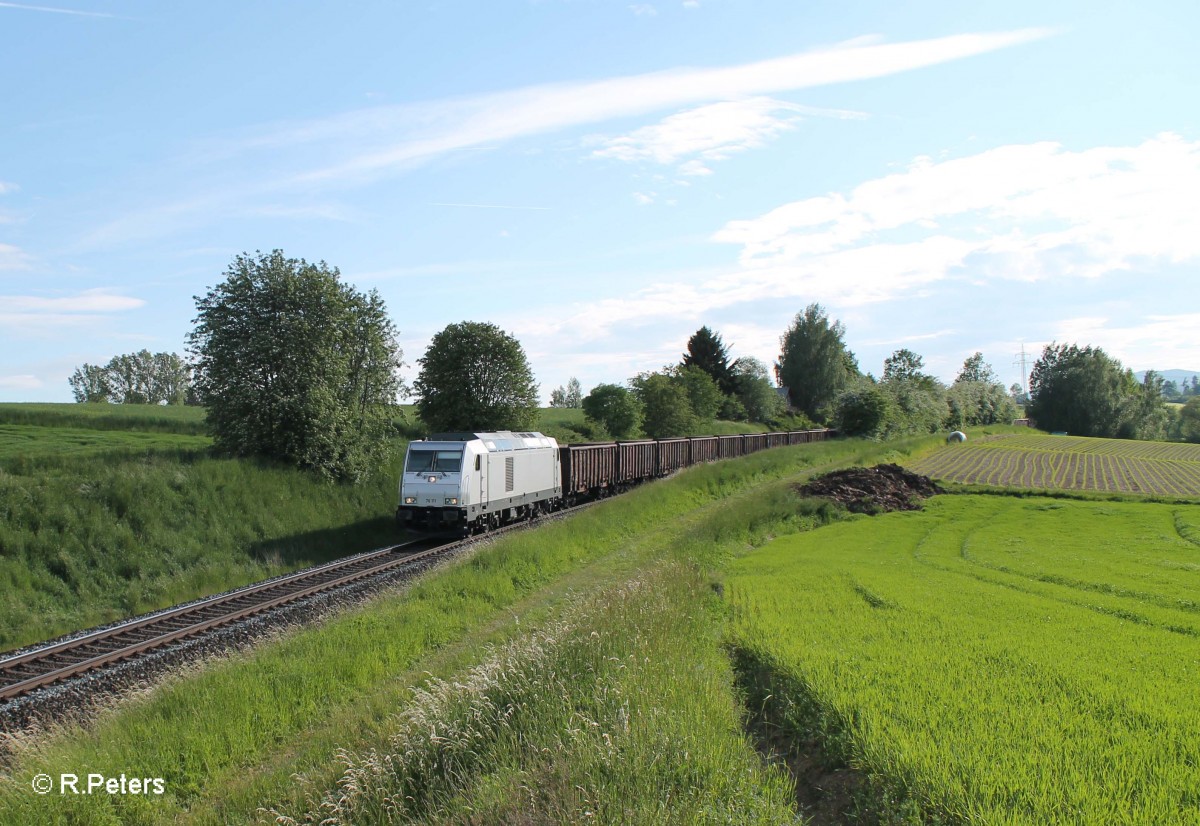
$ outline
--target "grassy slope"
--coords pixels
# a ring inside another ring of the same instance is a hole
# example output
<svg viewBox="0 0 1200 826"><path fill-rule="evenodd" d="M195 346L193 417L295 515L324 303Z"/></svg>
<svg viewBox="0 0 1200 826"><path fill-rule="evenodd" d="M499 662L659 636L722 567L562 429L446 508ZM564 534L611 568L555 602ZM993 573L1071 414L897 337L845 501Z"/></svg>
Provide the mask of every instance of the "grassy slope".
<svg viewBox="0 0 1200 826"><path fill-rule="evenodd" d="M394 505L398 458L372 481L354 487L321 483L302 473L265 463L209 457L201 408L94 404L3 404L0 413L0 651L223 590L340 555L386 544L395 537L390 518Z"/></svg>
<svg viewBox="0 0 1200 826"><path fill-rule="evenodd" d="M1194 702L1194 665L1200 658L1200 605L1195 601L1197 538L1200 521L1189 507L1162 504L956 496L934 499L923 513L899 513L832 526L816 534L784 538L735 563L729 582L738 644L769 676L759 690L774 699L778 720L801 740L818 731L831 752L871 775L887 803L888 822L1169 824L1193 822L1200 789L1200 715Z"/></svg>
<svg viewBox="0 0 1200 826"><path fill-rule="evenodd" d="M846 462L863 450L876 459L895 447L842 443L781 449L689 471L540 530L498 542L469 561L430 577L406 593L209 669L114 713L89 732L68 731L20 760L0 798L7 820L77 818L74 822L161 822L183 817L196 823L253 820L257 806L272 803L295 815L316 806L345 770L337 749L354 751L353 767L370 775L376 765L391 765L401 776L387 780L434 790L415 813L430 822L469 821L469 810L502 816L535 807L552 823L593 812L605 822L769 822L790 818L781 774L762 767L739 730L732 673L720 650L721 606L713 597L711 569L775 532L795 531L817 519L798 510L787 480L814 463ZM34 799L24 790L32 773L64 766L88 766L90 771L150 772L169 779L166 799ZM422 718L422 695L412 696L427 670L481 689L451 696L435 709L448 732L474 731L485 740L454 752L454 736L415 763L385 759ZM468 667L486 665L488 645L512 640L512 680L500 685ZM511 728L471 727L472 711L497 705L508 710ZM352 804L368 814L381 803L376 793L365 793ZM452 775L437 775L436 766L454 766Z"/></svg>

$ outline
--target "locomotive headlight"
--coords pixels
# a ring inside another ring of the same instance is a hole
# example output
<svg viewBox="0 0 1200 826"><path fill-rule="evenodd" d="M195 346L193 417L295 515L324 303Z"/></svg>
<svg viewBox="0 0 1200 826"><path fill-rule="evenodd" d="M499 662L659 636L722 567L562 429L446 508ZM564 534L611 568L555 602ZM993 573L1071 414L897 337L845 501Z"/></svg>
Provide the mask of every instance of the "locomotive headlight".
<svg viewBox="0 0 1200 826"><path fill-rule="evenodd" d="M458 498L454 498L445 498L445 505L458 505Z"/></svg>
<svg viewBox="0 0 1200 826"><path fill-rule="evenodd" d="M416 497L404 497L404 504L416 504Z"/></svg>

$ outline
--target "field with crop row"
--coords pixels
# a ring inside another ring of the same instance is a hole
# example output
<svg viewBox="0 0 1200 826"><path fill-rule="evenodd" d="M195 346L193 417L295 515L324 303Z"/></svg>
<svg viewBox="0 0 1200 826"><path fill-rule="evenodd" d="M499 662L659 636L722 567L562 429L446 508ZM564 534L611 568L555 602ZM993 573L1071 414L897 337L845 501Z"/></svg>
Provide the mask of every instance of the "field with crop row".
<svg viewBox="0 0 1200 826"><path fill-rule="evenodd" d="M1043 489L1086 490L1186 497L1200 496L1200 445L1028 434L991 436L961 444L951 444L912 464L911 469L937 479L963 483Z"/></svg>
<svg viewBox="0 0 1200 826"><path fill-rule="evenodd" d="M734 643L773 677L763 696L778 702L801 739L816 733L826 749L885 788L894 815L905 813L904 822L1169 824L1196 823L1200 784L1200 710L1194 701L1196 663L1200 661L1200 548L1196 539L1200 518L1192 507L1165 504L943 495L929 502L925 511L857 520L782 539L736 562L725 587L734 607Z"/></svg>

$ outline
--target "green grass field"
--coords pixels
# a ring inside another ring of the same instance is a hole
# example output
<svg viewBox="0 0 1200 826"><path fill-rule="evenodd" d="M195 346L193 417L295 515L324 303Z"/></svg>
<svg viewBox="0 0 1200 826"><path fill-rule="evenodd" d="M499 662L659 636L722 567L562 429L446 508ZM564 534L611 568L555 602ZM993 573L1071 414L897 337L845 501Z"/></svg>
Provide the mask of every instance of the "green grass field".
<svg viewBox="0 0 1200 826"><path fill-rule="evenodd" d="M725 610L714 587L715 569L773 536L811 528L824 517L799 502L791 488L796 475L856 460L897 459L907 447L846 442L782 448L690 470L531 532L506 537L401 593L174 681L111 712L89 729L69 728L21 752L0 784L0 823L222 823L274 821L273 810L299 821L376 822L386 812L412 823L581 822L764 824L794 821L788 779L779 766L763 764L741 729L735 675L722 647ZM165 777L168 791L163 798L34 796L28 789L31 776L70 768ZM394 789L416 790L411 799L391 800Z"/></svg>
<svg viewBox="0 0 1200 826"><path fill-rule="evenodd" d="M27 403L0 403L0 423L54 427L75 427L96 430L129 430L197 435L204 434L204 409L199 407L176 405L169 406L101 403L80 404Z"/></svg>
<svg viewBox="0 0 1200 826"><path fill-rule="evenodd" d="M792 768L801 788L832 784L843 821L885 824L1195 824L1200 791L1200 711L1193 698L1200 645L1200 516L1195 505L1061 490L1054 498L961 493L933 498L924 511L855 518L796 495L795 484L821 469L894 460L915 468L945 455L1040 453L1064 463L1099 457L1164 465L1192 462L1172 445L980 432L951 452L935 437L896 443L837 442L780 449L689 470L540 529L503 539L396 595L176 679L107 713L89 728L68 727L18 751L0 780L0 823L413 822L800 823L808 797L793 790ZM0 473L4 508L23 534L0 534L0 586L8 593L39 593L18 572L42 570L60 590L7 611L0 629L86 594L95 581L109 594L158 583L158 597L213 559L192 533L238 526L219 546L255 550L214 564L217 576L247 575L253 564L286 564L374 524L366 516L339 523L348 511L338 491L276 468L206 458L178 459L149 453L107 464L97 456L68 457L35 475ZM33 774L76 770L163 776L168 790L162 798L35 796L28 789ZM394 478L383 494L360 491L358 514L393 503ZM314 528L287 536L307 510ZM149 536L160 559L135 556ZM87 555L93 534L104 553ZM176 542L191 556L171 557Z"/></svg>
<svg viewBox="0 0 1200 826"><path fill-rule="evenodd" d="M961 444L951 444L911 465L912 470L937 479L968 484L1018 487L1028 489L1098 491L1174 497L1200 497L1200 445L1062 436L1029 433L982 436Z"/></svg>
<svg viewBox="0 0 1200 826"><path fill-rule="evenodd" d="M1200 661L1200 517L1190 506L946 495L932 500L924 512L893 514L831 526L815 533L784 538L734 564L729 580L736 644L767 673L780 719L800 736L820 731L827 753L864 773L900 822L1162 824L1195 823L1200 792L1200 709L1194 701L1196 663Z"/></svg>

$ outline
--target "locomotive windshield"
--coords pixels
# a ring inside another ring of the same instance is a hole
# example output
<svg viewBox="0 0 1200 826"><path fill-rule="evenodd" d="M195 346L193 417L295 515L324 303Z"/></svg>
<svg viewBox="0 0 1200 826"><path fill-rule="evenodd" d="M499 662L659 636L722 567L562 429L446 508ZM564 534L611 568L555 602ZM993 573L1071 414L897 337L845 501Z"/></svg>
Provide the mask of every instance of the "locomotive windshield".
<svg viewBox="0 0 1200 826"><path fill-rule="evenodd" d="M405 471L414 473L431 472L456 473L461 470L462 456L462 451L451 451L414 449L409 452Z"/></svg>

